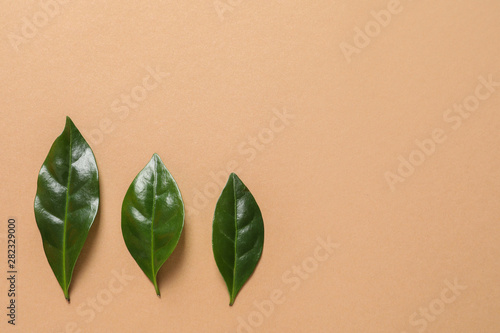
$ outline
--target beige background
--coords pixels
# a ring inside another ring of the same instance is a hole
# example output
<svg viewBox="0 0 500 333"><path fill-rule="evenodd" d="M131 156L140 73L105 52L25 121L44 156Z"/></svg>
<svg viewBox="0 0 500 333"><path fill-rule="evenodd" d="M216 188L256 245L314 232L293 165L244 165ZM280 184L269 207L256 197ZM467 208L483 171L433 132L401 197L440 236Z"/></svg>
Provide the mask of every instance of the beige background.
<svg viewBox="0 0 500 333"><path fill-rule="evenodd" d="M346 58L341 49L353 44L357 27L376 29L371 12L386 9L389 1L228 1L220 17L213 1L154 1L125 4L120 1L72 1L47 7L52 16L46 15L40 1L2 1L0 5L0 69L1 209L0 240L2 273L6 270L6 222L9 215L18 219L18 315L16 328L6 324L6 279L0 283L0 331L39 332L236 332L241 318L251 327L239 332L500 332L499 238L500 198L499 113L500 87L478 88L484 99L456 130L444 118L455 103L473 102L480 76L500 82L500 1L401 1L388 25L372 31L369 43ZM66 115L71 117L94 150L100 170L101 210L76 267L69 306L46 260L32 210L37 174L53 140L61 133ZM160 155L179 184L188 212L181 242L160 273L161 300L125 248L120 229L121 202L129 184L155 151ZM265 251L256 271L230 308L225 286L211 252L211 217L221 186L212 181L211 173L226 175L235 169L254 194L264 214L266 233ZM431 139L434 129L442 129L446 138L425 161L391 190L385 172L397 173L400 155L407 159L417 147L415 140ZM119 98L141 91L148 66L162 72L161 82L127 112ZM281 290L283 297L268 317L258 313L254 304L270 299L270 294ZM314 256L319 237L340 244L319 264ZM305 264L310 273L290 282L293 266ZM275 111L291 115L285 126L274 119ZM123 274L134 280L119 284L114 275ZM466 289L451 291L447 286L455 281ZM257 136L259 151L249 144ZM431 307L428 318L419 313Z"/></svg>

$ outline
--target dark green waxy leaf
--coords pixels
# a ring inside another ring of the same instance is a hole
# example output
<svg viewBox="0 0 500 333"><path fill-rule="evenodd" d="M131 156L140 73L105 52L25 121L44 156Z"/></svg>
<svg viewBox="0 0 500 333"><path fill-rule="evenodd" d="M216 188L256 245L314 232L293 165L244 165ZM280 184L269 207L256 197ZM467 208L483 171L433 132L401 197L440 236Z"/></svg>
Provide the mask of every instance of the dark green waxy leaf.
<svg viewBox="0 0 500 333"><path fill-rule="evenodd" d="M254 271L262 253L264 238L264 227L261 212L253 196L236 174L232 173L216 205L213 223L212 243L214 256L217 266L225 281L230 295L230 305L233 305L236 296Z"/></svg>
<svg viewBox="0 0 500 333"><path fill-rule="evenodd" d="M94 155L90 147L69 117L67 117L64 131L54 142L39 172L34 207L36 221L42 238L44 250L49 263L66 297L69 302L69 287L75 265L97 213L99 204L99 192L98 169Z"/></svg>
<svg viewBox="0 0 500 333"><path fill-rule="evenodd" d="M154 154L150 161L136 177L130 186L125 196L122 207L122 232L126 246L137 263L154 285L156 293L160 296L157 280L158 271L174 250L180 238L184 223L184 206L180 191L175 181L157 154Z"/></svg>

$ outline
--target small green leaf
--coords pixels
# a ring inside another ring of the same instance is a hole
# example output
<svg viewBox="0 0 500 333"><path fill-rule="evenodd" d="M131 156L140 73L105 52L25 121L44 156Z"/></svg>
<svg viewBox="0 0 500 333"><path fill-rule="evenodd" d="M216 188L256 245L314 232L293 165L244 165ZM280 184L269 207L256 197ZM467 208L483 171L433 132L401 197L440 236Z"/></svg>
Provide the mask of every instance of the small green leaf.
<svg viewBox="0 0 500 333"><path fill-rule="evenodd" d="M129 252L146 275L154 285L156 293L160 296L157 280L158 271L174 250L180 238L184 223L184 206L180 191L175 181L157 154L154 154L150 161L136 177L130 186L125 196L122 207L122 220L121 224L123 237Z"/></svg>
<svg viewBox="0 0 500 333"><path fill-rule="evenodd" d="M262 253L264 238L264 226L261 212L253 196L236 174L232 173L216 205L213 223L212 243L214 256L217 266L225 281L230 295L230 305L232 305L238 293L254 271Z"/></svg>
<svg viewBox="0 0 500 333"><path fill-rule="evenodd" d="M64 131L54 142L39 172L34 207L36 221L42 238L44 250L49 263L66 297L69 302L69 287L76 262L98 211L99 201L99 191L98 170L93 152L72 121L67 116Z"/></svg>

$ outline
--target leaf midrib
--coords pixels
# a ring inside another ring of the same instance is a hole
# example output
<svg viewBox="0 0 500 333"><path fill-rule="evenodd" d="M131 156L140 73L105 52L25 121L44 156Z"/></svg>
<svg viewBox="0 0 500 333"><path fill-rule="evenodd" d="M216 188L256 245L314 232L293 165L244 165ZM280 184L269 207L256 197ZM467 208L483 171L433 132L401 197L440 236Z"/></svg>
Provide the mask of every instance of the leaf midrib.
<svg viewBox="0 0 500 333"><path fill-rule="evenodd" d="M62 254L63 268L63 276L64 292L67 299L69 300L68 289L67 291L68 283L67 285L66 263L66 254L67 250L66 248L67 230L69 202L69 191L71 179L72 163L72 143L71 126L69 126L69 150L68 179L66 189L65 213L63 224L63 250Z"/></svg>
<svg viewBox="0 0 500 333"><path fill-rule="evenodd" d="M158 286L157 285L155 269L154 264L154 221L156 205L156 198L157 176L157 163L156 158L154 158L153 173L153 202L151 220L151 265L153 281L156 292L159 294Z"/></svg>
<svg viewBox="0 0 500 333"><path fill-rule="evenodd" d="M234 302L235 296L236 272L237 256L237 240L238 236L237 221L237 212L236 191L235 178L233 174L232 178L233 182L233 189L234 211L234 224L235 228L234 249L234 255L233 276L233 280L231 298L231 306Z"/></svg>

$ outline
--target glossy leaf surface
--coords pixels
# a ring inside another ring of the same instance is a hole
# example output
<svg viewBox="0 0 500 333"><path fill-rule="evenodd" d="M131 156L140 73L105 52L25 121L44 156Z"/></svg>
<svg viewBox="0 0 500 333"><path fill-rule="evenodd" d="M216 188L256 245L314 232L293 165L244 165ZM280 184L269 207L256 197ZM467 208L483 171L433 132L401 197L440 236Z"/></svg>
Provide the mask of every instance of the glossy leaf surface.
<svg viewBox="0 0 500 333"><path fill-rule="evenodd" d="M175 181L157 154L154 154L150 161L136 177L130 186L125 196L122 207L122 233L127 247L132 256L149 279L153 282L157 295L160 296L157 280L158 271L174 250L179 240L184 224L184 206L180 191Z"/></svg>
<svg viewBox="0 0 500 333"><path fill-rule="evenodd" d="M212 243L214 256L217 266L225 281L230 295L230 305L232 305L238 293L254 271L263 251L264 233L263 219L258 205L253 196L236 174L232 173L216 205L213 223Z"/></svg>
<svg viewBox="0 0 500 333"><path fill-rule="evenodd" d="M99 192L98 169L94 155L90 147L69 117L67 117L64 131L54 142L39 172L34 207L36 221L42 238L44 250L49 263L66 297L69 302L69 287L75 265L97 213L99 204Z"/></svg>

